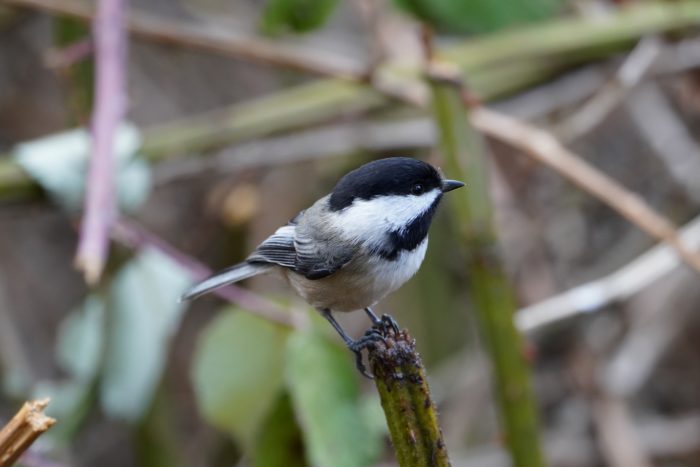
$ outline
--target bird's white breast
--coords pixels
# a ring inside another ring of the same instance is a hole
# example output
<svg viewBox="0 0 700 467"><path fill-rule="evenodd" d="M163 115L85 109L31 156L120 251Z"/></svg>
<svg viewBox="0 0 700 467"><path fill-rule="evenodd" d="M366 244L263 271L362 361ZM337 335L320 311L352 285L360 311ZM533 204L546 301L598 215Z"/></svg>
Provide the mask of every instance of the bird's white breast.
<svg viewBox="0 0 700 467"><path fill-rule="evenodd" d="M421 265L426 253L428 242L427 236L414 250L400 252L395 260L391 261L378 256L376 256L369 261L368 267L373 269L372 275L375 277L375 287L377 294L382 296L375 301L382 298L386 295L396 290L411 278L417 272ZM386 291L382 294L382 290Z"/></svg>
<svg viewBox="0 0 700 467"><path fill-rule="evenodd" d="M400 287L416 273L422 263L427 249L428 239L426 238L413 250L400 252L395 260L391 261L378 256L365 254L352 260L348 265L337 272L325 278L317 280L309 280L299 274L291 273L287 274L288 279L297 292L311 305L320 309L326 308L335 311L352 311L373 305Z"/></svg>

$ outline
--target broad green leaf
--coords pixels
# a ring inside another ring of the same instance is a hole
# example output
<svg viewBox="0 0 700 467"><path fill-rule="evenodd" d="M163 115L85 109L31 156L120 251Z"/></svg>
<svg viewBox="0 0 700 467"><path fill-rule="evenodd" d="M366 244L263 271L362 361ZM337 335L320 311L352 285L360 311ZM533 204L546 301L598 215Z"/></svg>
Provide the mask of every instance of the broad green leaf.
<svg viewBox="0 0 700 467"><path fill-rule="evenodd" d="M143 250L121 269L111 284L109 302L108 330L103 370L100 387L100 399L103 408L108 415L134 422L139 420L149 406L164 367L170 339L178 326L183 307L177 299L190 283L189 275L169 258L154 250Z"/></svg>
<svg viewBox="0 0 700 467"><path fill-rule="evenodd" d="M283 393L278 399L270 414L266 419L260 429L260 433L256 441L252 456L251 467L306 467L303 439L301 431L296 421L288 393Z"/></svg>
<svg viewBox="0 0 700 467"><path fill-rule="evenodd" d="M260 28L265 34L274 35L278 35L287 32L301 33L311 31L320 27L324 24L337 5L338 0L268 0L261 22Z"/></svg>
<svg viewBox="0 0 700 467"><path fill-rule="evenodd" d="M399 7L409 12L421 20L439 29L454 32L484 32L497 30L509 26L545 19L557 13L564 0L502 0L498 1L490 0L394 0Z"/></svg>
<svg viewBox="0 0 700 467"><path fill-rule="evenodd" d="M318 467L359 467L370 465L378 455L380 439L368 424L361 412L357 377L352 354L335 344L317 332L294 333L290 339L287 354L287 382L296 414L303 430L308 459L311 465Z"/></svg>
<svg viewBox="0 0 700 467"><path fill-rule="evenodd" d="M97 295L89 295L82 306L67 316L60 326L57 341L57 355L58 363L69 373L72 378L83 381L91 381L97 373L103 352L104 338L105 303L103 299Z"/></svg>
<svg viewBox="0 0 700 467"><path fill-rule="evenodd" d="M217 317L202 334L194 360L193 377L195 393L199 407L208 422L233 436L245 447L251 447L261 424L271 409L281 389L283 380L283 358L288 330L264 319L248 313L231 309Z"/></svg>
<svg viewBox="0 0 700 467"><path fill-rule="evenodd" d="M18 145L14 151L15 161L60 205L70 211L78 211L82 206L90 147L90 136L87 130L80 128L44 137ZM127 211L135 209L147 198L151 187L151 175L149 166L135 155L141 144L141 137L137 128L130 124L123 124L117 132L115 146L117 196L121 209Z"/></svg>

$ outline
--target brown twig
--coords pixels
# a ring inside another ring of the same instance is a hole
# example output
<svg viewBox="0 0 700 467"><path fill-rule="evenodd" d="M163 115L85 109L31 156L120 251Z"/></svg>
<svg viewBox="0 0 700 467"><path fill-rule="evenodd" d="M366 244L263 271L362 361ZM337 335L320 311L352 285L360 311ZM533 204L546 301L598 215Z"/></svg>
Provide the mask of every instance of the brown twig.
<svg viewBox="0 0 700 467"><path fill-rule="evenodd" d="M20 410L0 432L0 467L9 467L14 464L17 460L33 443L39 436L50 428L57 420L45 415L43 411L49 403L49 399L43 399L26 402Z"/></svg>

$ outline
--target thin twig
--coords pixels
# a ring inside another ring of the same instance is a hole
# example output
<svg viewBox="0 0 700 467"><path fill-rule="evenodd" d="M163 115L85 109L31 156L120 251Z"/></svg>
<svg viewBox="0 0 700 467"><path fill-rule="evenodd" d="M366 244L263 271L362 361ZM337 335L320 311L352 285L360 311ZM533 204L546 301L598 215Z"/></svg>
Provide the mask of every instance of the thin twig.
<svg viewBox="0 0 700 467"><path fill-rule="evenodd" d="M196 280L201 280L211 275L211 270L193 258L181 252L160 238L132 222L125 219L119 219L112 225L112 236L121 243L133 249L152 248L167 256L186 270ZM280 324L290 327L298 327L299 323L292 317L288 311L273 302L245 289L231 285L216 290L214 294L253 313Z"/></svg>
<svg viewBox="0 0 700 467"><path fill-rule="evenodd" d="M26 402L20 410L0 432L0 467L11 467L18 459L33 443L37 438L55 424L56 420L45 415L43 411L49 403L49 399Z"/></svg>
<svg viewBox="0 0 700 467"><path fill-rule="evenodd" d="M75 262L76 266L84 272L86 280L89 284L94 284L98 281L106 261L109 239L109 228L116 214L115 186L115 142L117 128L124 114L126 106L126 86L125 77L127 40L123 27L126 0L100 0L94 23L96 55L96 91L95 108L93 115L92 150L86 189L85 210Z"/></svg>

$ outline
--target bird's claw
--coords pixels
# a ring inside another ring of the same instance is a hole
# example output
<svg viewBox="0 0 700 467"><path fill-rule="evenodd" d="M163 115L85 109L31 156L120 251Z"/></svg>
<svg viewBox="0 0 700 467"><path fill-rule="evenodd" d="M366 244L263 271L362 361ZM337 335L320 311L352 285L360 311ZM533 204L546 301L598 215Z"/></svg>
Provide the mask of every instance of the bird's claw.
<svg viewBox="0 0 700 467"><path fill-rule="evenodd" d="M371 328L359 339L348 344L348 348L355 354L355 360L357 369L359 370L361 374L369 379L374 379L372 375L368 372L363 362L362 353L361 351L379 341L386 342L385 338L381 332L375 328Z"/></svg>
<svg viewBox="0 0 700 467"><path fill-rule="evenodd" d="M399 326L396 320L391 316L387 314L383 314L381 318L380 324L384 327L384 332L389 328L393 329L394 334L399 334L400 330Z"/></svg>

